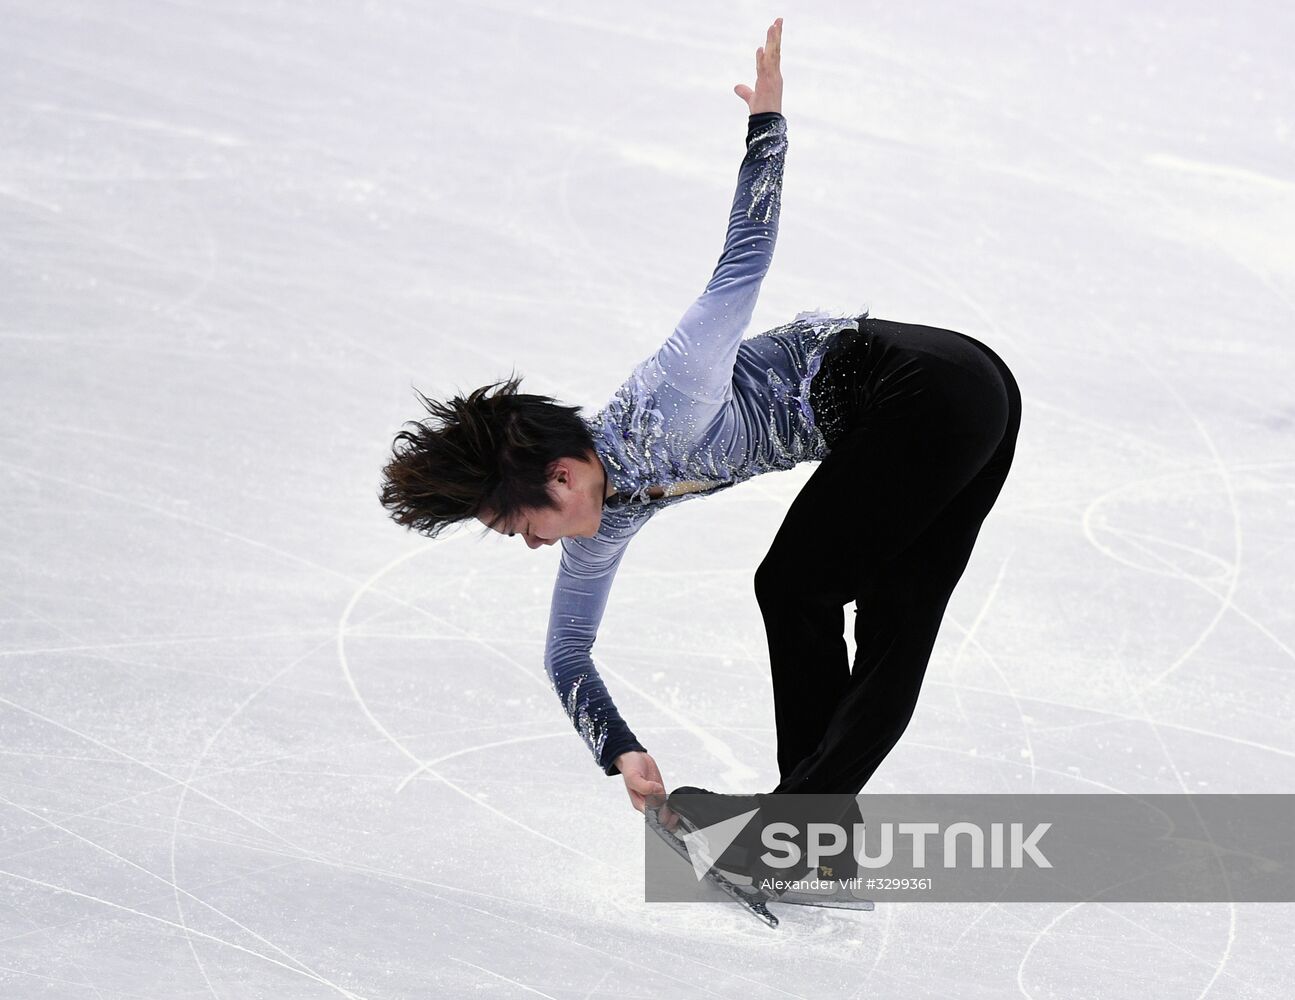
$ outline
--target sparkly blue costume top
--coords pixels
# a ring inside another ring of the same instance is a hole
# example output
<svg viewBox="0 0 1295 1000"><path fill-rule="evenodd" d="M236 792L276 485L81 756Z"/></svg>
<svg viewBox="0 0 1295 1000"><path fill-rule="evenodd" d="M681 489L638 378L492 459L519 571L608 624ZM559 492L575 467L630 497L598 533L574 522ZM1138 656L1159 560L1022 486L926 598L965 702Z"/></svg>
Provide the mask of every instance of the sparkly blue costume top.
<svg viewBox="0 0 1295 1000"><path fill-rule="evenodd" d="M803 461L823 459L828 449L808 403L810 383L839 330L858 327L860 316L802 312L791 322L744 340L776 242L787 137L785 117L773 111L750 116L746 151L740 170L723 250L713 277L661 347L637 365L599 413L585 419L616 495L605 500L599 529L593 537L565 537L551 605L545 652L545 666L568 715L606 775L616 775L615 758L626 750L645 750L620 716L592 661L591 652L616 572L630 540L650 518L668 506L725 489L763 472L788 469ZM692 491L669 495L671 486L687 482ZM648 490L661 486L668 494L654 499Z"/></svg>

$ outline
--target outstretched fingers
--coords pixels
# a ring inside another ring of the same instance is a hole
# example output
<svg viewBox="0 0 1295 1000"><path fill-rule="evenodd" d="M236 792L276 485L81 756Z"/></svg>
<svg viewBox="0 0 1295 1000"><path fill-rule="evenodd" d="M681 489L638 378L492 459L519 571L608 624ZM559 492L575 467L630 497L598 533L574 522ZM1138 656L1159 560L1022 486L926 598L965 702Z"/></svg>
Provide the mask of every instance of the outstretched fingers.
<svg viewBox="0 0 1295 1000"><path fill-rule="evenodd" d="M766 45L760 50L770 69L777 70L780 64L780 46L783 18L777 18L767 31Z"/></svg>
<svg viewBox="0 0 1295 1000"><path fill-rule="evenodd" d="M781 112L782 89L783 85L780 69L780 54L783 19L779 18L767 29L766 44L757 48L755 52L757 77L754 90L745 84L734 85L734 92L746 103L751 114L767 112Z"/></svg>

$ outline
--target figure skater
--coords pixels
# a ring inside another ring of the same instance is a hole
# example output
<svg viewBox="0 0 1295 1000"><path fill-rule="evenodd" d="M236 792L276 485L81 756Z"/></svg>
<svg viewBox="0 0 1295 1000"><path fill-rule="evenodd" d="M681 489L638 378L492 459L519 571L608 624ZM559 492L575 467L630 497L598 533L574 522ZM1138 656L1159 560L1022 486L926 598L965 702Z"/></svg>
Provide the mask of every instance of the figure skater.
<svg viewBox="0 0 1295 1000"><path fill-rule="evenodd" d="M779 222L788 127L781 110L780 17L756 52L757 84L733 88L749 107L748 132L723 249L712 278L659 349L643 360L592 419L550 397L519 392L518 376L440 403L417 393L430 417L397 434L379 498L396 522L434 538L444 526L472 519L534 547L562 544L545 645L545 666L566 713L605 774L621 776L635 809L666 790L658 764L620 715L590 657L618 566L631 539L662 510L728 489L757 475L813 460L820 463L794 500L754 575L754 592L765 624L772 675L780 792L856 794L896 743L910 721L945 607L1010 469L1020 420L1020 394L1009 367L989 347L961 332L870 317L803 312L790 322L743 340L773 254ZM851 669L844 637L844 605L854 603L857 652Z"/></svg>

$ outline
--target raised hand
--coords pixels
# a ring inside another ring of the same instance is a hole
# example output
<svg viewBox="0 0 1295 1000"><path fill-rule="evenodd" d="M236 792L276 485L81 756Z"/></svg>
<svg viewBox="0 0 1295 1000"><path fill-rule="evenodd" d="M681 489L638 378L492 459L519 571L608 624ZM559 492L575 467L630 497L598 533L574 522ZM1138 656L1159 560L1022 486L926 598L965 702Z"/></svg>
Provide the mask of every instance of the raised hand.
<svg viewBox="0 0 1295 1000"><path fill-rule="evenodd" d="M781 113L782 83L780 68L780 48L783 18L779 17L768 29L765 45L756 50L756 66L757 74L755 90L741 83L734 87L735 93L747 103L750 114L774 111Z"/></svg>

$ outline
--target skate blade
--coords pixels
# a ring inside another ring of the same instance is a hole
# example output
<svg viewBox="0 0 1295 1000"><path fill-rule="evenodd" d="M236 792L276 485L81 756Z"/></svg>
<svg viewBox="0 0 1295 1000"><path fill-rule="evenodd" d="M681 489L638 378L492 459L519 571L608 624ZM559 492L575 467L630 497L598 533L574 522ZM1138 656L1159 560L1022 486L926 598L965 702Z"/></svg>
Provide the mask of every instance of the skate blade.
<svg viewBox="0 0 1295 1000"><path fill-rule="evenodd" d="M722 870L712 868L703 876L705 880L748 910L752 915L771 928L777 928L780 919L768 910L765 895L757 890L741 887L729 879ZM649 806L644 810L648 826L679 855L691 865L691 859L686 846L681 839L667 829L660 821L656 809Z"/></svg>

